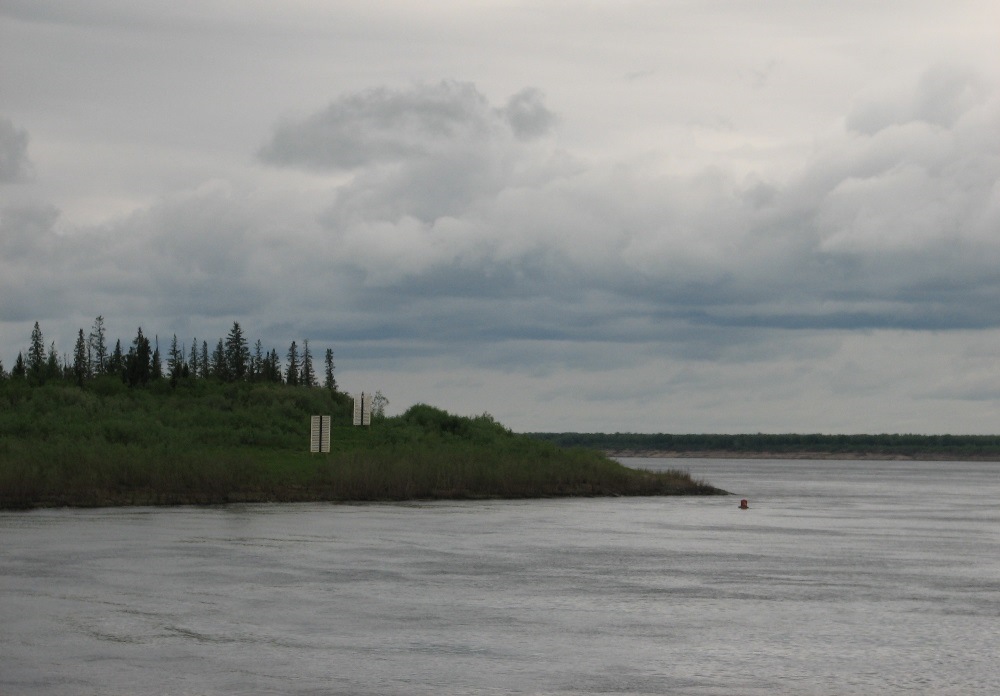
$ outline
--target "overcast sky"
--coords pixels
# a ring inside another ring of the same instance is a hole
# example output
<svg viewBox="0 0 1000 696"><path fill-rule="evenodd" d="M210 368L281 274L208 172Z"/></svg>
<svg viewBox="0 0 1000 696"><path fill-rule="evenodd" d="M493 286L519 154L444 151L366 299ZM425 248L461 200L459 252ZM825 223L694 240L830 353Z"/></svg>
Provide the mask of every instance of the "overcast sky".
<svg viewBox="0 0 1000 696"><path fill-rule="evenodd" d="M111 336L127 344L137 333L214 343L238 320L249 337L284 355L292 340L335 351L338 382L347 391L384 391L393 414L422 401L465 415L487 412L517 431L1000 433L1000 6L993 0L570 2L266 1L0 0L0 359L8 372L36 322L63 353L102 314Z"/></svg>

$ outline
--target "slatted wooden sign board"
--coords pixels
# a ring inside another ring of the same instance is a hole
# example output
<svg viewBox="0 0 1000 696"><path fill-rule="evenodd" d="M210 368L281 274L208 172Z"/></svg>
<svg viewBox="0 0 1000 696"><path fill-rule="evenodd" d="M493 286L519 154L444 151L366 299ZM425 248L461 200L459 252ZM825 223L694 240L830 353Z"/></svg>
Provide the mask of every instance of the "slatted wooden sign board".
<svg viewBox="0 0 1000 696"><path fill-rule="evenodd" d="M330 437L331 417L327 415L325 416L313 415L311 419L310 451L314 453L322 452L326 453L330 452Z"/></svg>

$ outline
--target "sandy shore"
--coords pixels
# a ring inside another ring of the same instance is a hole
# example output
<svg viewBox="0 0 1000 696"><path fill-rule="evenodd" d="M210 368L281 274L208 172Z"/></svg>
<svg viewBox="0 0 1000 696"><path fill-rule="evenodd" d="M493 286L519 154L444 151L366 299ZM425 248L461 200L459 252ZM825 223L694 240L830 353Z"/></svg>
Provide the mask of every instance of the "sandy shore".
<svg viewBox="0 0 1000 696"><path fill-rule="evenodd" d="M969 456L928 453L918 453L913 455L854 452L763 452L753 451L743 452L724 450L686 451L652 450L606 450L605 453L612 458L666 458L687 459L708 458L821 460L861 460L884 461L1000 461L1000 456Z"/></svg>

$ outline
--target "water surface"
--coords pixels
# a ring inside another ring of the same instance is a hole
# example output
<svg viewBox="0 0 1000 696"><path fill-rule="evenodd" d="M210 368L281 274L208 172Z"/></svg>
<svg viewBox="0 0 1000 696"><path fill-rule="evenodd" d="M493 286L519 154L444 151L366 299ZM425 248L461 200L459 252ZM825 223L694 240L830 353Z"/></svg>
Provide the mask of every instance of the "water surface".
<svg viewBox="0 0 1000 696"><path fill-rule="evenodd" d="M733 497L584 499L376 505L249 505L207 508L147 508L0 513L0 694L747 694L1000 693L1000 465L993 463L776 461L756 460L626 460L634 466L681 467L737 495ZM750 510L738 510L738 497L749 498Z"/></svg>

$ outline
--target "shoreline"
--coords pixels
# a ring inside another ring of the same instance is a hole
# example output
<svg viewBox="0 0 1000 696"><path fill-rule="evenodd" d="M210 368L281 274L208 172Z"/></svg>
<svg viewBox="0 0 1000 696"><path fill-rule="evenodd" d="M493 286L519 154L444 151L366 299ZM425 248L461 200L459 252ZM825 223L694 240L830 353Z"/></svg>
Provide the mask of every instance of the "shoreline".
<svg viewBox="0 0 1000 696"><path fill-rule="evenodd" d="M682 451L660 450L602 450L603 453L612 458L712 459L752 459L807 460L878 461L1000 461L1000 455L967 455L940 453L920 453L912 454L856 452L816 452L812 451L774 452L715 450Z"/></svg>

